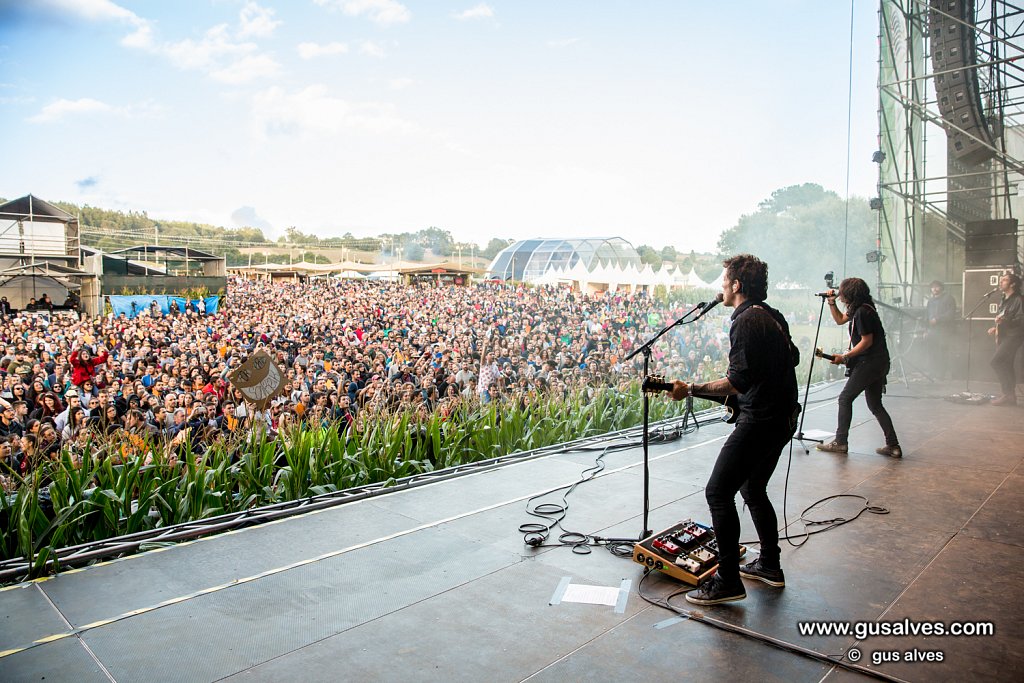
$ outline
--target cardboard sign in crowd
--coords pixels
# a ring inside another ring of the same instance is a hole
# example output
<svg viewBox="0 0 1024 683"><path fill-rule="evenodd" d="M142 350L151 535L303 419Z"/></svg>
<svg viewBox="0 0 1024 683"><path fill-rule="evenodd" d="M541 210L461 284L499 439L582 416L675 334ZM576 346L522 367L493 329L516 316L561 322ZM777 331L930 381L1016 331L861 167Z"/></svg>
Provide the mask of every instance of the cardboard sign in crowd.
<svg viewBox="0 0 1024 683"><path fill-rule="evenodd" d="M234 388L238 389L246 400L254 404L257 410L264 411L270 400L282 391L286 381L285 375L276 364L271 356L264 349L259 349L242 364L228 375L228 379Z"/></svg>

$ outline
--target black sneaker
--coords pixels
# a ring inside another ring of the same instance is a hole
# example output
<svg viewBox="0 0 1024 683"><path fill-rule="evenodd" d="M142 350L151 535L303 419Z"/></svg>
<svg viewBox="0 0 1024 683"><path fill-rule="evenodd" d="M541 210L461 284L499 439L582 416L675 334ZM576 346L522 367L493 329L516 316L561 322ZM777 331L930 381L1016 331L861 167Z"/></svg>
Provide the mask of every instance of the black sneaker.
<svg viewBox="0 0 1024 683"><path fill-rule="evenodd" d="M745 578L757 580L774 587L784 587L785 583L784 574L782 569L767 569L762 566L760 557L755 560L740 567L740 575Z"/></svg>
<svg viewBox="0 0 1024 683"><path fill-rule="evenodd" d="M729 587L717 574L696 589L687 593L684 598L691 603L701 605L711 605L744 599L747 595L741 581L738 587Z"/></svg>

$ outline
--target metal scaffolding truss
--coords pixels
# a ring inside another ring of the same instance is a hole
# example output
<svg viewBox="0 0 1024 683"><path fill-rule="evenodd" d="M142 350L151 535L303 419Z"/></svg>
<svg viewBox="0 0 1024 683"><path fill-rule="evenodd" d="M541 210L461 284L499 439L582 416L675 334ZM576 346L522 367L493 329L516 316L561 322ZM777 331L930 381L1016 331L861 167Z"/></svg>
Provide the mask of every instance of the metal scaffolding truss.
<svg viewBox="0 0 1024 683"><path fill-rule="evenodd" d="M944 3L925 0L881 0L879 12L879 153L874 156L879 165L879 197L873 204L878 210L878 287L883 297L910 303L923 296L922 280L944 273L940 279L958 279L963 266L964 227L967 221L1013 217L1017 184L1024 179L1024 144L1011 144L1016 136L1024 143L1024 3L1001 0L963 0L973 11L974 21L965 21L944 11ZM983 115L993 136L986 140L941 115L933 79L954 70L934 71L929 36L929 13L956 22L974 34L974 56L964 55L965 69L974 69ZM968 167L947 154L947 131L959 131L989 150L991 160ZM926 263L926 258L937 259L935 250L925 248L925 230L943 236L947 244L941 251L945 264Z"/></svg>

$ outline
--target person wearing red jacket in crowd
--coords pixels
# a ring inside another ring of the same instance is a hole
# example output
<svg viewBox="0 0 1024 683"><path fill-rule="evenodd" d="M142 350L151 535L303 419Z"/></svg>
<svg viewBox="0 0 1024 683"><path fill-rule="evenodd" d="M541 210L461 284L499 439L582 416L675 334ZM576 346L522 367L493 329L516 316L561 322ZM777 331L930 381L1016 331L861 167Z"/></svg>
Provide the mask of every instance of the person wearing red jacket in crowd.
<svg viewBox="0 0 1024 683"><path fill-rule="evenodd" d="M96 368L106 363L108 359L108 354L105 348L101 346L99 348L102 352L97 356L93 357L91 350L88 346L82 346L70 354L70 362L73 369L72 380L72 384L80 387L85 381L93 378Z"/></svg>

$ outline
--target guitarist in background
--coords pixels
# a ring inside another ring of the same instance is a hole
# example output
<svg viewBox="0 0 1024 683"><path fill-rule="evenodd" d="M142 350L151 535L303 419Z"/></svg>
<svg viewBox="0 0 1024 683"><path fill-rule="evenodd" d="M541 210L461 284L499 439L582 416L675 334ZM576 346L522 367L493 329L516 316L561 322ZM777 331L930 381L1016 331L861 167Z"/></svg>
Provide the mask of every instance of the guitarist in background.
<svg viewBox="0 0 1024 683"><path fill-rule="evenodd" d="M838 425L833 442L817 445L818 450L834 453L848 453L848 437L852 416L852 403L863 392L867 405L881 427L886 440L886 447L876 449L876 453L896 458L903 456L892 421L882 403L890 362L884 330L866 282L859 278L846 278L840 284L838 292L831 290L827 299L831 315L837 324L850 324L851 347L847 353L834 355L831 362L835 364L846 364L850 370L848 380L838 399ZM836 304L836 296L846 305L846 313L841 312Z"/></svg>
<svg viewBox="0 0 1024 683"><path fill-rule="evenodd" d="M729 365L726 377L703 384L690 385L679 380L673 383L672 398L679 401L689 396L736 397L738 415L736 427L722 448L705 490L719 547L719 563L716 575L685 597L688 601L702 606L744 599L746 595L741 576L777 587L785 586L781 567L777 516L766 490L784 447L794 433L799 406L795 369L800 356L790 337L788 325L781 313L766 304L768 267L763 261L749 254L740 254L724 261L723 292L722 303L736 309L731 317ZM761 552L759 558L741 567L739 561L740 522L734 502L738 490L749 510L759 537Z"/></svg>
<svg viewBox="0 0 1024 683"><path fill-rule="evenodd" d="M989 334L995 336L997 343L997 350L990 364L998 374L1003 396L991 402L993 406L1017 406L1016 392L1016 376L1014 364L1017 353L1024 340L1024 298L1021 293L1021 277L1010 271L1002 275L999 280L999 288L1003 295L995 321L996 325L988 330Z"/></svg>

